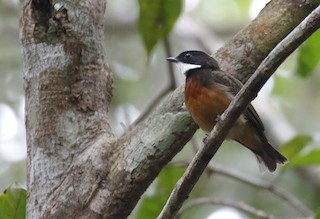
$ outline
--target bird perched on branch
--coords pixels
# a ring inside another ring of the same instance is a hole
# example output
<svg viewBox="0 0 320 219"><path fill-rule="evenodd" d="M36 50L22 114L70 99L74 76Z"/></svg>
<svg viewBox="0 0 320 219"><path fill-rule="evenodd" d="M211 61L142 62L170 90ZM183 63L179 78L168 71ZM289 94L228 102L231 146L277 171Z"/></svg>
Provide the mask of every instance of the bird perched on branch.
<svg viewBox="0 0 320 219"><path fill-rule="evenodd" d="M175 57L167 57L168 61L180 64L185 69L184 73L186 77L185 90L185 104L193 119L205 133L209 133L213 128L216 123L218 118L227 108L232 100L242 87L242 83L230 74L225 72L220 69L217 61L212 57L201 51L186 51ZM257 113L251 104L250 104L236 121L234 125L228 133L227 138L232 139L240 143L252 151L256 156L260 164L264 165L271 172L276 171L277 163L282 164L288 160L274 148L268 141L264 133L264 127Z"/></svg>

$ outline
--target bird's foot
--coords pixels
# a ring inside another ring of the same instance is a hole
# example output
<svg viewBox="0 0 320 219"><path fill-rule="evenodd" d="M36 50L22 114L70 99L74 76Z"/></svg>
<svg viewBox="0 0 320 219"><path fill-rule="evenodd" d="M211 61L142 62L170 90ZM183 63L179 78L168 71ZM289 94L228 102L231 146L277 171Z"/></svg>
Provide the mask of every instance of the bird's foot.
<svg viewBox="0 0 320 219"><path fill-rule="evenodd" d="M202 141L205 145L207 142L208 134L205 134L205 136Z"/></svg>

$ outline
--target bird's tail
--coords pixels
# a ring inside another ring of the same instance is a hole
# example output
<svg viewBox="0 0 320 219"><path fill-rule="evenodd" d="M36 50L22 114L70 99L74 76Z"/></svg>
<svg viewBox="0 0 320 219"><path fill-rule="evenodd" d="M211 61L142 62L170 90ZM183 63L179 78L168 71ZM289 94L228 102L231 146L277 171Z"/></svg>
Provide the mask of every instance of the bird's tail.
<svg viewBox="0 0 320 219"><path fill-rule="evenodd" d="M270 172L274 172L276 170L277 164L277 163L282 164L286 163L287 162L287 158L284 156L274 148L273 147L273 146L266 141L262 143L265 145L263 146L262 150L252 150L256 156L262 171L264 168L262 167L266 167Z"/></svg>
<svg viewBox="0 0 320 219"><path fill-rule="evenodd" d="M274 172L276 170L277 164L277 163L282 164L286 163L288 159L284 156L273 147L267 140L263 132L261 132L254 130L249 131L251 132L245 132L248 133L252 133L249 135L241 135L241 136L237 138L232 138L245 146L253 152L256 156L260 165L260 169L262 170L266 169L263 167L266 167L270 172Z"/></svg>

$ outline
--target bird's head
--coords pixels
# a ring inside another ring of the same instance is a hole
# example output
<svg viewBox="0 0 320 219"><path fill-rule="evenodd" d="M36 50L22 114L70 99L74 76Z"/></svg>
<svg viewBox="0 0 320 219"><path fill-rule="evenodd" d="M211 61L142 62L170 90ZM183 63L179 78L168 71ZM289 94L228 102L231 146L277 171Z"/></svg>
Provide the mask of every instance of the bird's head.
<svg viewBox="0 0 320 219"><path fill-rule="evenodd" d="M167 60L171 62L173 62L179 64L183 71L185 74L188 70L200 68L206 68L210 69L215 70L219 69L218 62L213 58L207 54L201 51L193 50L189 51L187 51L183 52L176 57L168 57Z"/></svg>

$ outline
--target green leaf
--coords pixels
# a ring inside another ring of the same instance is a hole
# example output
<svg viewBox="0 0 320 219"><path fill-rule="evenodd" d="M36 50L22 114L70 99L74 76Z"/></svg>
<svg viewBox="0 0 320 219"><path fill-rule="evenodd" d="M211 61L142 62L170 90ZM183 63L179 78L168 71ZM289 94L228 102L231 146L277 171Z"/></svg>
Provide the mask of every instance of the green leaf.
<svg viewBox="0 0 320 219"><path fill-rule="evenodd" d="M308 38L308 39L301 47L299 51L298 60L298 64L297 73L301 76L306 77L310 75L320 62L320 30L317 30L312 36Z"/></svg>
<svg viewBox="0 0 320 219"><path fill-rule="evenodd" d="M316 212L315 219L320 219L320 208L318 208Z"/></svg>
<svg viewBox="0 0 320 219"><path fill-rule="evenodd" d="M144 196L140 204L139 209L137 213L135 218L157 218L162 209L166 202L173 188L180 177L182 176L184 169L180 167L168 167L163 169L156 180L155 183L151 185L153 193L148 195L149 191Z"/></svg>
<svg viewBox="0 0 320 219"><path fill-rule="evenodd" d="M181 12L182 8L182 0L152 0L154 1L146 0L139 0L140 12L138 23L139 31L142 37L144 45L146 49L148 56L158 41L164 39L169 33L172 29L176 20Z"/></svg>
<svg viewBox="0 0 320 219"><path fill-rule="evenodd" d="M306 154L297 156L293 159L289 161L291 162L287 164L289 165L286 165L287 169L289 167L304 167L309 166L320 165L320 150L316 149L318 150L313 150Z"/></svg>
<svg viewBox="0 0 320 219"><path fill-rule="evenodd" d="M19 188L14 188L17 186L9 186L0 196L0 219L23 219L25 218L26 204L26 190Z"/></svg>
<svg viewBox="0 0 320 219"><path fill-rule="evenodd" d="M234 3L236 3L238 7L242 14L243 13L245 15L247 15L250 7L252 3L252 1L250 0L235 0Z"/></svg>
<svg viewBox="0 0 320 219"><path fill-rule="evenodd" d="M299 152L312 141L312 137L307 135L300 135L296 136L288 142L282 146L281 151L290 161L295 157L298 156Z"/></svg>

